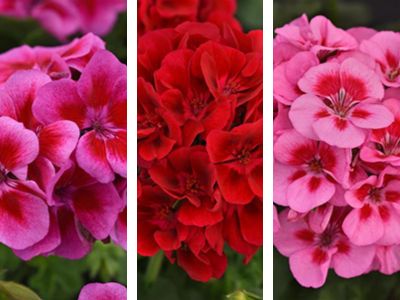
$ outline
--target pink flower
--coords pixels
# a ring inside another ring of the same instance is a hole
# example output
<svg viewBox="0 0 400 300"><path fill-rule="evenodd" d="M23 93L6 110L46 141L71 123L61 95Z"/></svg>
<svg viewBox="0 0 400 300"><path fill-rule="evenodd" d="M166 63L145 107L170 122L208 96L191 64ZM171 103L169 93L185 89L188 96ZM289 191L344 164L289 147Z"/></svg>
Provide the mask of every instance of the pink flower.
<svg viewBox="0 0 400 300"><path fill-rule="evenodd" d="M400 87L400 52L399 54L400 48L399 44L400 42L400 34L398 33L387 31L383 31L374 35L369 39L362 42L360 46L360 50L366 53L375 59L379 66L378 69L378 74L379 74L383 84L390 87Z"/></svg>
<svg viewBox="0 0 400 300"><path fill-rule="evenodd" d="M307 17L304 13L302 16L288 24L275 30L277 35L295 46L301 50L309 50L321 57L323 57L336 50L340 50L341 51L355 49L358 45L357 41L348 33L342 29L336 28L325 16L316 16L309 22Z"/></svg>
<svg viewBox="0 0 400 300"><path fill-rule="evenodd" d="M301 213L307 212L314 208L327 202L333 197L337 189L337 183L340 183L349 171L350 153L348 149L339 149L322 142L313 141L302 136L294 130L289 130L281 135L277 140L274 147L274 156L276 160L274 167L274 202L278 204L287 206Z"/></svg>
<svg viewBox="0 0 400 300"><path fill-rule="evenodd" d="M362 147L360 153L360 158L367 162L383 162L395 166L400 166L400 99L393 99L384 100L384 105L389 108L391 112L395 115L395 120L392 124L385 128L372 130L367 141Z"/></svg>
<svg viewBox="0 0 400 300"><path fill-rule="evenodd" d="M289 112L289 116L295 129L308 138L321 140L331 145L346 148L353 148L361 145L365 140L369 129L383 128L391 124L394 119L392 113L384 106L380 102L383 96L383 87L377 75L370 69L355 59L350 58L340 63L330 62L318 65L308 70L298 84L301 90L307 93L294 101Z"/></svg>
<svg viewBox="0 0 400 300"><path fill-rule="evenodd" d="M93 299L100 300L127 300L127 291L125 287L121 284L112 282L106 283L91 283L84 286L80 292L78 300L95 300Z"/></svg>
<svg viewBox="0 0 400 300"><path fill-rule="evenodd" d="M311 52L306 51L302 51L293 56L290 60L281 64L274 69L274 76L273 80L274 84L274 98L280 102L287 105L291 105L294 100L304 93L297 87L298 82L303 76L306 71L312 67L318 65L319 61L315 54Z"/></svg>
<svg viewBox="0 0 400 300"><path fill-rule="evenodd" d="M377 269L382 273L386 275L390 275L400 271L400 245L392 245L388 246L378 246L376 252L375 264Z"/></svg>
<svg viewBox="0 0 400 300"><path fill-rule="evenodd" d="M351 187L345 194L345 198L348 204L353 208L343 222L343 229L345 233L354 244L361 245L369 245L375 243L386 245L396 244L400 242L400 208L398 203L400 200L400 178L396 175L398 170L388 167L378 176L373 175Z"/></svg>
<svg viewBox="0 0 400 300"><path fill-rule="evenodd" d="M39 90L37 98L32 107L35 118L44 124L48 124L61 120L70 120L76 123L80 129L82 135L78 143L76 151L76 158L79 166L102 183L111 182L115 177L114 172L126 178L126 66L121 63L109 52L101 50L96 53L84 69L78 82L67 79L51 82Z"/></svg>
<svg viewBox="0 0 400 300"><path fill-rule="evenodd" d="M347 32L348 33L354 37L359 43L365 40L369 39L377 33L378 32L374 29L366 27L355 27L348 29Z"/></svg>
<svg viewBox="0 0 400 300"><path fill-rule="evenodd" d="M335 208L326 225L322 230L315 231L307 221L307 218L302 218L292 221L288 219L288 211L287 209L280 214L279 218L281 226L279 231L274 236L274 244L282 255L289 256L289 263L291 271L298 282L303 286L317 288L322 286L326 279L329 268L333 268L337 275L346 278L358 276L369 270L375 255L375 246L359 246L353 245L343 233L341 229L341 223L346 213L346 208Z"/></svg>

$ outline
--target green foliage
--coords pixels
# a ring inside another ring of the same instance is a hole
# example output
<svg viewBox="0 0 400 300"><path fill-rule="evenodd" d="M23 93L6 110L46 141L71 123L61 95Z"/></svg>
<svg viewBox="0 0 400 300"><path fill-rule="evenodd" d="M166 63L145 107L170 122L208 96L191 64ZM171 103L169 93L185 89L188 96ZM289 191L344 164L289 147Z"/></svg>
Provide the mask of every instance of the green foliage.
<svg viewBox="0 0 400 300"><path fill-rule="evenodd" d="M0 281L0 299L15 300L41 300L40 297L31 290L28 288L19 284L12 282L8 282Z"/></svg>
<svg viewBox="0 0 400 300"><path fill-rule="evenodd" d="M94 246L92 252L86 257L80 260L69 260L57 257L38 257L28 262L24 262L18 259L9 249L4 246L0 246L0 279L5 280L11 280L28 286L45 300L67 300L76 299L79 292L83 285L90 282L100 282L115 281L126 285L127 281L126 274L126 252L122 249L112 244L104 244L97 242Z"/></svg>

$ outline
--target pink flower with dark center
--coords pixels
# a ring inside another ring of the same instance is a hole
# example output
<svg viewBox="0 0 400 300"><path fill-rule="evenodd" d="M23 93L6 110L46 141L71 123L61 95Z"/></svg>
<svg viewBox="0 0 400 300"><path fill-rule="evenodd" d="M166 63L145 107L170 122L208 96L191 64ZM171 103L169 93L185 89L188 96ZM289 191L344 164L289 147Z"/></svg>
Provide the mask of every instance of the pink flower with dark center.
<svg viewBox="0 0 400 300"><path fill-rule="evenodd" d="M358 276L369 270L375 255L375 246L365 246L361 247L352 244L343 232L341 228L342 221L347 212L346 208L335 208L329 220L321 230L316 231L308 224L304 218L300 218L294 221L288 220L288 208L280 213L279 220L281 225L280 229L274 236L274 244L282 255L289 256L289 263L291 271L298 282L303 286L317 288L322 286L325 282L329 268L333 268L337 275L346 278Z"/></svg>
<svg viewBox="0 0 400 300"><path fill-rule="evenodd" d="M395 117L395 121L392 124L385 128L372 130L368 139L361 149L360 154L361 159L367 162L384 162L392 165L393 166L400 166L400 100L396 99L389 99L384 101L384 105L389 108Z"/></svg>
<svg viewBox="0 0 400 300"><path fill-rule="evenodd" d="M350 151L346 149L340 149L329 145L325 143L308 139L302 136L294 130L289 130L281 135L277 140L274 146L274 156L276 160L274 167L275 180L274 181L274 202L278 204L287 206L301 213L307 212L314 208L327 202L332 198L343 179L349 171L350 157Z"/></svg>
<svg viewBox="0 0 400 300"><path fill-rule="evenodd" d="M351 187L345 194L345 198L348 204L353 208L343 222L343 229L345 233L354 244L361 245L379 244L386 245L396 244L400 242L400 179L397 175L397 170L390 167L388 167L378 176L373 175Z"/></svg>
<svg viewBox="0 0 400 300"><path fill-rule="evenodd" d="M308 70L298 84L301 90L308 94L301 96L294 101L289 112L289 116L295 129L303 135L309 138L323 141L331 145L346 148L353 148L361 145L365 140L369 129L385 128L392 123L394 118L391 112L379 102L383 96L383 87L377 75L369 68L355 59L349 58L340 63L330 62L318 65Z"/></svg>
<svg viewBox="0 0 400 300"><path fill-rule="evenodd" d="M52 82L40 89L32 108L34 115L42 124L47 124L61 120L70 120L76 123L81 131L81 136L76 149L76 158L79 166L99 181L104 183L111 182L115 177L114 172L126 178L126 175L126 66L119 62L116 57L109 52L101 50L96 53L84 69L78 82L66 79Z"/></svg>
<svg viewBox="0 0 400 300"><path fill-rule="evenodd" d="M369 39L363 41L360 46L360 50L366 53L372 57L378 64L378 73L382 82L385 86L392 87L400 87L400 45L399 47L400 39L400 34L395 32L387 31L383 31L374 35Z"/></svg>

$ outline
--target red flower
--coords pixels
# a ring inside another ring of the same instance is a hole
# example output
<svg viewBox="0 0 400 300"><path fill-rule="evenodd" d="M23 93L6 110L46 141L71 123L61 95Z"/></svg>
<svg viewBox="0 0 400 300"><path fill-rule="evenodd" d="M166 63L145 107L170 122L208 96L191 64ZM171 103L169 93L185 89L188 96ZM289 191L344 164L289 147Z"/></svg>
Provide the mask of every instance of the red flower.
<svg viewBox="0 0 400 300"><path fill-rule="evenodd" d="M262 119L252 123L244 124L235 128L230 132L215 130L210 133L207 139L207 150L216 168L217 180L223 196L227 202L235 204L244 204L248 203L256 196L262 197Z"/></svg>
<svg viewBox="0 0 400 300"><path fill-rule="evenodd" d="M144 186L141 192L141 196L138 202L138 254L145 256L151 256L157 253L161 249L165 251L170 251L178 249L181 245L181 242L188 236L187 227L179 224L176 218L175 210L173 206L176 200L170 197L166 194L158 187Z"/></svg>
<svg viewBox="0 0 400 300"><path fill-rule="evenodd" d="M214 0L188 0L184 1L180 0L171 0L173 1L160 0L156 1L152 0L138 0L138 28L139 34L159 28L163 28L174 27L186 21L207 21L221 26L224 24L228 24L231 26L240 30L241 26L233 16L236 10L236 4L234 0L212 1Z"/></svg>
<svg viewBox="0 0 400 300"><path fill-rule="evenodd" d="M159 97L150 84L139 78L138 83L138 148L139 156L146 161L150 161L154 159L160 159L166 156L172 149L175 144L180 142L181 138L181 134L179 126L177 122L167 110L161 106Z"/></svg>
<svg viewBox="0 0 400 300"><path fill-rule="evenodd" d="M155 163L149 170L150 175L154 182L158 184L164 191L176 199L183 200L179 209L177 217L180 222L186 225L204 226L214 224L222 220L222 213L219 207L218 201L213 197L215 180L215 170L209 159L204 147L198 146L189 148L180 148L169 155L168 159Z"/></svg>

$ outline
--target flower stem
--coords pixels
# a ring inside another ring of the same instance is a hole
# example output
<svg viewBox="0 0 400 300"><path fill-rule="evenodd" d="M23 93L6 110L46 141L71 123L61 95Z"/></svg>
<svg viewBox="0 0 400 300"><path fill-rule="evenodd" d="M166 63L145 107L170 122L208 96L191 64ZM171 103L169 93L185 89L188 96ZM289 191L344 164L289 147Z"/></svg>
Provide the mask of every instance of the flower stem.
<svg viewBox="0 0 400 300"><path fill-rule="evenodd" d="M162 251L159 251L157 254L150 258L146 271L145 276L145 282L148 286L149 285L155 282L157 278L161 268L164 256Z"/></svg>

